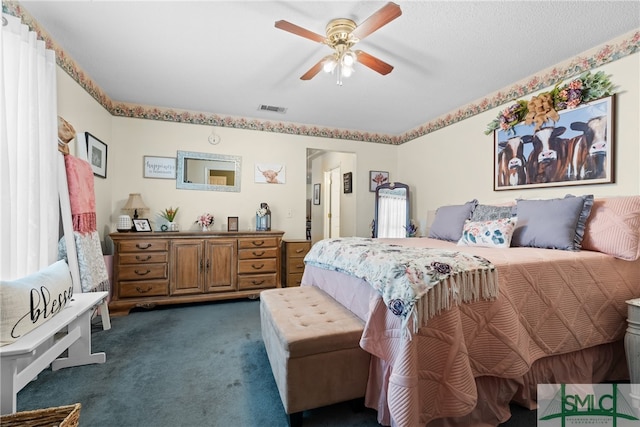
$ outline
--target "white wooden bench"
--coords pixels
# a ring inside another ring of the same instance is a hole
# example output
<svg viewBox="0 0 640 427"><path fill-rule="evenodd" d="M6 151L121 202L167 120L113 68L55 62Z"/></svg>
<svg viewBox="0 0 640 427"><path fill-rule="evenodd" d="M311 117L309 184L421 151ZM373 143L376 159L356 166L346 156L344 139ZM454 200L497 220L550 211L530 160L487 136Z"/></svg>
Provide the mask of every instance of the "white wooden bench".
<svg viewBox="0 0 640 427"><path fill-rule="evenodd" d="M62 368L97 363L105 363L106 353L91 353L91 321L93 309L101 305L103 325L103 329L109 329L110 325L106 299L109 292L91 292L87 293L75 293L67 306L50 320L29 332L12 344L0 347L0 414L16 413L17 393L43 370L50 365L54 371ZM67 349L67 357L59 357Z"/></svg>

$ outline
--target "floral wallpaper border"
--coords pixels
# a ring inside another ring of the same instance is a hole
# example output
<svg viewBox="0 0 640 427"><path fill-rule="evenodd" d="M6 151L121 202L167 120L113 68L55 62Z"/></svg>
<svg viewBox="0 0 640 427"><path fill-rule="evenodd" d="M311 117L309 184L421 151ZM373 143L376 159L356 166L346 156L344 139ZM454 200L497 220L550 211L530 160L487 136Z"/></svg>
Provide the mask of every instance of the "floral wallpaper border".
<svg viewBox="0 0 640 427"><path fill-rule="evenodd" d="M47 48L55 51L58 65L111 114L115 116L204 125L289 134L397 145L402 144L527 95L555 84L584 72L635 53L640 49L640 29L616 39L614 44L606 44L591 50L584 56L578 56L529 78L521 81L507 89L493 93L475 103L468 104L453 112L449 113L399 135L372 133L357 130L337 129L277 121L270 121L200 112L168 109L112 101L30 14L16 1L5 1L3 5L3 12L18 17L46 43Z"/></svg>

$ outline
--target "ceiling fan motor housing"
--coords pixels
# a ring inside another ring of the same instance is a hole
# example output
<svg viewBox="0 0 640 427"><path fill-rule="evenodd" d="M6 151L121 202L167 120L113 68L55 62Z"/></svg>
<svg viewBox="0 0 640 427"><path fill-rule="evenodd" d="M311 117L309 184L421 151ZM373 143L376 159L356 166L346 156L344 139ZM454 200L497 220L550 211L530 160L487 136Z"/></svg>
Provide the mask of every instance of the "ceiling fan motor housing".
<svg viewBox="0 0 640 427"><path fill-rule="evenodd" d="M349 19L343 18L339 18L331 21L326 25L327 43L328 45L334 48L339 45L346 45L347 48L350 47L358 41L351 36L351 33L357 26L355 22Z"/></svg>

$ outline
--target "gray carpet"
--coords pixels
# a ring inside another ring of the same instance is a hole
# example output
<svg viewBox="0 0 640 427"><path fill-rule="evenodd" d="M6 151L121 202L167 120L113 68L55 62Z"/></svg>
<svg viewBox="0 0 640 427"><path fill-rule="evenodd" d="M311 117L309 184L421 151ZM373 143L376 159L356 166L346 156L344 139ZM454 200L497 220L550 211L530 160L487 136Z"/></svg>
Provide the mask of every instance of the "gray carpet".
<svg viewBox="0 0 640 427"><path fill-rule="evenodd" d="M131 312L129 316L112 318L112 330L103 331L98 318L93 327L93 351L106 351L107 363L65 369L54 372L46 370L18 394L18 411L82 403L80 426L245 426L276 427L289 425L271 371L260 333L259 300L237 300L197 305L188 305ZM375 411L368 409L355 413L349 404L344 403L304 412L304 426L378 426ZM536 412L514 407L514 415L504 427L535 426Z"/></svg>

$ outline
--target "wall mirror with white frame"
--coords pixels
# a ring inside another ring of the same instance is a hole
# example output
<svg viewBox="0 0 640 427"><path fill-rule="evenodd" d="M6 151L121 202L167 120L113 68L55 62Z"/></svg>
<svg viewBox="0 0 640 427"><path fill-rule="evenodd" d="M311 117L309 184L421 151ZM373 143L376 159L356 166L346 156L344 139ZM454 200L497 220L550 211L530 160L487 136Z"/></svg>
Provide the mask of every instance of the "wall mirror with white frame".
<svg viewBox="0 0 640 427"><path fill-rule="evenodd" d="M177 165L176 188L183 189L217 191L236 192L240 192L241 165L242 161L240 156L182 151L177 151Z"/></svg>

